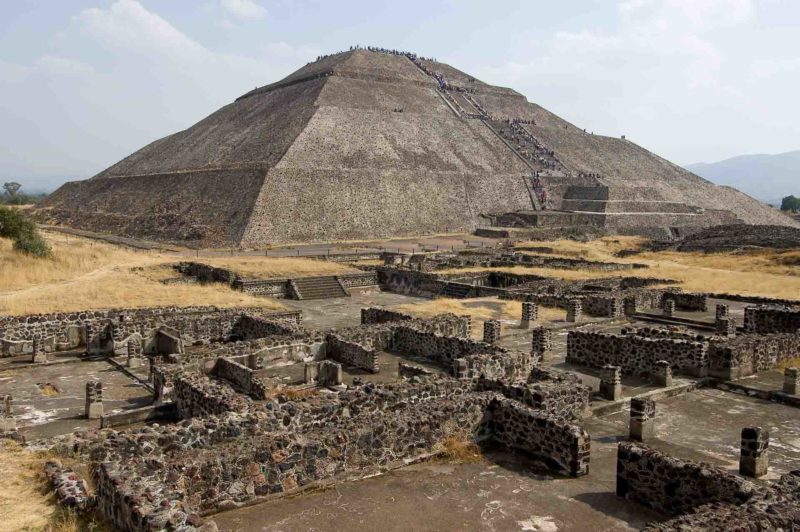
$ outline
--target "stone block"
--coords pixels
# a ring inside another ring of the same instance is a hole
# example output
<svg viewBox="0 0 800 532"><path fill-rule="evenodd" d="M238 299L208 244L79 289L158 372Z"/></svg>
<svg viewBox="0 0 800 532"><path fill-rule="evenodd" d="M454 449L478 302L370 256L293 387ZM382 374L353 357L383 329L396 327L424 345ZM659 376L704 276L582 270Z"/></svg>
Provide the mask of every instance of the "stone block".
<svg viewBox="0 0 800 532"><path fill-rule="evenodd" d="M500 337L501 333L501 324L499 320L486 320L484 323L484 329L483 340L484 342L492 345L496 344Z"/></svg>
<svg viewBox="0 0 800 532"><path fill-rule="evenodd" d="M663 315L666 317L670 317L674 316L676 306L674 299L666 299L663 303Z"/></svg>
<svg viewBox="0 0 800 532"><path fill-rule="evenodd" d="M715 319L715 325L716 333L722 336L731 337L735 336L736 332L736 325L734 319L730 317L723 317Z"/></svg>
<svg viewBox="0 0 800 532"><path fill-rule="evenodd" d="M319 363L318 374L318 383L322 386L336 386L342 384L342 368L341 364L329 360L325 360Z"/></svg>
<svg viewBox="0 0 800 532"><path fill-rule="evenodd" d="M649 399L637 398L632 398L630 408L629 436L630 440L642 442L653 438L655 433L655 402Z"/></svg>
<svg viewBox="0 0 800 532"><path fill-rule="evenodd" d="M99 419L103 414L102 391L102 385L101 381L95 380L86 382L86 393L85 414L88 419Z"/></svg>
<svg viewBox="0 0 800 532"><path fill-rule="evenodd" d="M566 322L577 322L581 320L582 316L582 301L579 299L572 299L567 302L567 309Z"/></svg>
<svg viewBox="0 0 800 532"><path fill-rule="evenodd" d="M669 387L673 385L672 369L670 363L664 360L656 361L654 373L654 381L658 386Z"/></svg>
<svg viewBox="0 0 800 532"><path fill-rule="evenodd" d="M522 329L526 329L530 328L532 322L536 321L538 317L538 307L535 302L522 302L521 319L520 325Z"/></svg>
<svg viewBox="0 0 800 532"><path fill-rule="evenodd" d="M47 363L47 356L39 340L35 338L32 342L32 355L31 362L36 364L41 363Z"/></svg>
<svg viewBox="0 0 800 532"><path fill-rule="evenodd" d="M611 401L615 401L622 398L621 369L619 366L606 365L601 369L600 382L600 394L603 398Z"/></svg>
<svg viewBox="0 0 800 532"><path fill-rule="evenodd" d="M741 433L740 460L740 465L739 470L742 475L754 478L758 478L766 474L768 469L768 460L769 432L759 427L744 427Z"/></svg>
<svg viewBox="0 0 800 532"><path fill-rule="evenodd" d="M715 320L718 320L722 318L727 318L730 316L729 311L729 306L725 304L716 304L715 311Z"/></svg>
<svg viewBox="0 0 800 532"><path fill-rule="evenodd" d="M541 326L533 328L532 332L532 337L531 352L536 358L539 363L545 360L546 354L552 347L551 331L544 327Z"/></svg>
<svg viewBox="0 0 800 532"><path fill-rule="evenodd" d="M304 384L315 384L318 379L320 362L312 362L304 364Z"/></svg>
<svg viewBox="0 0 800 532"><path fill-rule="evenodd" d="M783 393L791 395L800 395L800 367L787 367L784 371Z"/></svg>

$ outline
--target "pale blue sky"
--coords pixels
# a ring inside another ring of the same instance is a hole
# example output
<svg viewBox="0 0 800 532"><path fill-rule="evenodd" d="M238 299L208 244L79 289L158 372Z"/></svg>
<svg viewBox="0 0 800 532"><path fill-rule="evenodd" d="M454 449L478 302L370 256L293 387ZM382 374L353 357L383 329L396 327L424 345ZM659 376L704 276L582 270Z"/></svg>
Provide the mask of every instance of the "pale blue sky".
<svg viewBox="0 0 800 532"><path fill-rule="evenodd" d="M17 179L29 189L54 186L65 179L87 178L154 139L187 127L253 87L275 81L321 54L347 49L351 44L369 44L410 50L439 59L491 83L515 88L533 101L588 130L615 136L621 134L677 163L711 161L745 153L774 153L800 149L800 105L796 102L800 78L800 2L793 0L711 0L457 1L413 0L407 1L169 0L16 0L0 4L0 180Z"/></svg>

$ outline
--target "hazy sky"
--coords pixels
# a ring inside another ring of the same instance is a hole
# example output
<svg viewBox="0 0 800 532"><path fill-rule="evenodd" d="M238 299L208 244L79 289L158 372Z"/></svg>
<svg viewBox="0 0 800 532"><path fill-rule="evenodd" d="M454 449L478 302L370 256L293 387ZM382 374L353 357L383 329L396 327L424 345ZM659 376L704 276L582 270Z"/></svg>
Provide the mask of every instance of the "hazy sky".
<svg viewBox="0 0 800 532"><path fill-rule="evenodd" d="M800 149L800 0L700 0L470 1L396 0L392 1L186 0L7 0L0 5L0 181L15 178L31 189L92 175L153 140L185 128L254 87L274 81L318 56L359 44L401 48L437 58L490 83L512 87L533 101L587 130L615 136L620 134L680 164L717 160L744 153L774 153Z"/></svg>

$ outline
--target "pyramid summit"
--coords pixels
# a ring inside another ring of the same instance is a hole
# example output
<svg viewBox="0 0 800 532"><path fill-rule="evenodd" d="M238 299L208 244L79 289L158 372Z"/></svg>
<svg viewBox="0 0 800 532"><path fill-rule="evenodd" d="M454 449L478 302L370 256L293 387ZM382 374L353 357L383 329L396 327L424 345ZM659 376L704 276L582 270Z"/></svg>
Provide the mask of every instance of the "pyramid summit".
<svg viewBox="0 0 800 532"><path fill-rule="evenodd" d="M153 142L91 178L63 185L42 204L41 215L65 225L132 237L207 246L257 246L271 243L343 240L471 230L486 224L552 227L594 226L612 231L652 236L680 229L741 222L751 224L792 224L787 218L735 189L717 186L624 139L591 134L563 120L513 90L486 84L448 65L410 53L374 48L356 49L321 57L280 81L250 91L189 128Z"/></svg>

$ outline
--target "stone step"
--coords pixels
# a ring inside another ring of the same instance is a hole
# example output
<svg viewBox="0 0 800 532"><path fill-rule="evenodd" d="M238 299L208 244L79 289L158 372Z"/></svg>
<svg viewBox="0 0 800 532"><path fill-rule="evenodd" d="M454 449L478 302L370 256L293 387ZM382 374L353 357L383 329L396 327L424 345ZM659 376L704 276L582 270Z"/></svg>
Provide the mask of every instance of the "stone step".
<svg viewBox="0 0 800 532"><path fill-rule="evenodd" d="M295 288L301 299L322 299L343 297L347 297L350 295L342 286L334 275L325 277L314 277L294 279Z"/></svg>

